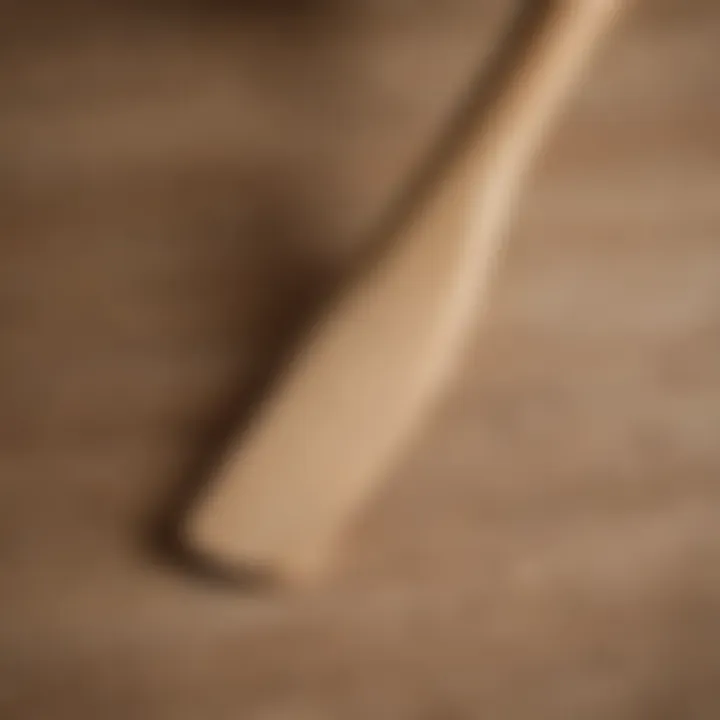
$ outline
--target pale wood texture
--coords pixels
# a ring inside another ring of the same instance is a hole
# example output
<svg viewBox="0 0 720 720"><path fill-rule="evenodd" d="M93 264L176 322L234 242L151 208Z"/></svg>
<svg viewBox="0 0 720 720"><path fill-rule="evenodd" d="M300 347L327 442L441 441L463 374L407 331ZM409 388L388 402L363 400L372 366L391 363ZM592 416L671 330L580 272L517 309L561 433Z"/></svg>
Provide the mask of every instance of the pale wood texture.
<svg viewBox="0 0 720 720"><path fill-rule="evenodd" d="M489 308L451 393L351 537L338 573L326 587L306 594L249 595L196 579L159 562L144 540L183 484L200 480L237 424L239 409L298 322L354 261L362 243L443 129L495 39L510 3L481 0L259 0L252 5L241 0L29 0L3 4L0 50L0 715L5 720L184 720L240 718L244 720L476 720L716 720L720 715L720 488L720 243L720 6L716 0L641 0L608 41L546 151L519 213Z"/></svg>
<svg viewBox="0 0 720 720"><path fill-rule="evenodd" d="M204 554L225 565L245 564L293 582L314 582L327 572L343 535L412 436L446 384L474 320L479 321L492 268L514 208L522 180L549 124L604 32L624 4L616 0L555 0L521 5L518 30L509 41L513 47L493 97L487 104L478 103L457 145L394 233L383 241L389 246L371 268L356 278L317 325L246 434L236 442L191 519L187 540Z"/></svg>

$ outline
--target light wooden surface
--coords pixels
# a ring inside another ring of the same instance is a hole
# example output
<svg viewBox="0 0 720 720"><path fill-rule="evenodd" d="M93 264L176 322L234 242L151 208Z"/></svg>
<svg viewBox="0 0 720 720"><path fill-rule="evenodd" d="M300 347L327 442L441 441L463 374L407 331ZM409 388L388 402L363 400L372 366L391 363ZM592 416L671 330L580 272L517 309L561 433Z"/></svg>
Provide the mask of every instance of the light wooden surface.
<svg viewBox="0 0 720 720"><path fill-rule="evenodd" d="M720 6L713 0L647 0L607 48L547 152L511 241L487 331L477 341L451 397L351 541L344 570L329 588L296 598L243 594L189 578L157 560L146 540L182 487L197 479L290 333L361 249L362 240L434 137L490 45L506 4L474 1L329 3L113 2L13 2L0 29L0 308L0 479L0 707L3 718L308 718L713 719L720 715L720 451L717 440L720 423Z"/></svg>
<svg viewBox="0 0 720 720"><path fill-rule="evenodd" d="M191 511L184 536L203 556L223 565L258 569L287 585L320 583L342 559L344 539L423 426L454 375L473 328L484 320L489 287L533 161L603 37L623 9L619 0L559 0L546 5L522 7L499 42L501 49L492 69L493 97L465 109L462 136L458 137L456 118L448 122L450 146L420 195L379 242L373 263L365 262L327 303L249 423L232 441ZM469 93L489 95L488 87L470 89Z"/></svg>

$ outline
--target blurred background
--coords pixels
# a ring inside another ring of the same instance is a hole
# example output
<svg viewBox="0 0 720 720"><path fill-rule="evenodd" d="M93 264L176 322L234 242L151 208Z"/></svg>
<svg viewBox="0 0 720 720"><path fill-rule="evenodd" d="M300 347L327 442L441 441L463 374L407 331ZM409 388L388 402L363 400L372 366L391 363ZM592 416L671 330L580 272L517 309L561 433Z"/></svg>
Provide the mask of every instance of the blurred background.
<svg viewBox="0 0 720 720"><path fill-rule="evenodd" d="M466 720L709 719L720 718L720 3L715 0L642 0L605 45L538 164L515 225L487 321L480 325L460 378L410 454L356 528L335 576L322 589L298 595L250 593L186 573L174 561L167 528L227 437L253 406L297 330L362 252L369 233L436 140L496 42L515 3L498 0L3 0L0 30L0 715L8 720L36 718L318 720Z"/></svg>

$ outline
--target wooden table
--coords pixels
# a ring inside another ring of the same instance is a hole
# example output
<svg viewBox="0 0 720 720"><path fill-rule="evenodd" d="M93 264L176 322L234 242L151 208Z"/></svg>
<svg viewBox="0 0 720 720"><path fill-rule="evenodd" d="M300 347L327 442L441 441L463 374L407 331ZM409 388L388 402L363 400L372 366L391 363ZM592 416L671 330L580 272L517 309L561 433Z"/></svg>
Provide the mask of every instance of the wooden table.
<svg viewBox="0 0 720 720"><path fill-rule="evenodd" d="M168 562L159 533L180 498L199 481L222 440L257 397L291 336L360 252L375 221L408 180L493 43L509 3L484 0L299 2L106 2L30 0L8 4L0 32L0 525L0 714L5 718L348 720L715 718L720 715L720 33L720 5L714 0L645 0L606 48L545 155L516 225L489 321L479 331L461 378L413 453L358 528L340 573L324 589L297 596L262 596L187 575Z"/></svg>

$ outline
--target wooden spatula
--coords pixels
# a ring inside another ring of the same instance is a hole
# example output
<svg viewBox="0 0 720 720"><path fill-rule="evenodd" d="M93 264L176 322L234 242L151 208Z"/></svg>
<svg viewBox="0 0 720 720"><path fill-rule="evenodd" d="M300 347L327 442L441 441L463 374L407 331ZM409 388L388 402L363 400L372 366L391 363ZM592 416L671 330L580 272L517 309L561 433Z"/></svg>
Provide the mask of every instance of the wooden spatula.
<svg viewBox="0 0 720 720"><path fill-rule="evenodd" d="M350 521L384 479L449 378L471 326L482 309L493 264L513 214L517 193L547 128L604 31L624 6L623 0L527 0L520 32L510 39L511 54L490 102L473 110L461 136L389 240L385 252L344 290L311 333L245 436L231 449L188 522L186 540L199 552L223 564L262 569L292 582L312 581L326 570Z"/></svg>

